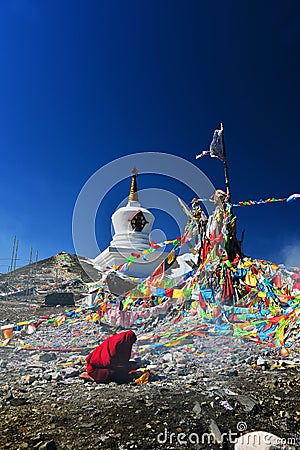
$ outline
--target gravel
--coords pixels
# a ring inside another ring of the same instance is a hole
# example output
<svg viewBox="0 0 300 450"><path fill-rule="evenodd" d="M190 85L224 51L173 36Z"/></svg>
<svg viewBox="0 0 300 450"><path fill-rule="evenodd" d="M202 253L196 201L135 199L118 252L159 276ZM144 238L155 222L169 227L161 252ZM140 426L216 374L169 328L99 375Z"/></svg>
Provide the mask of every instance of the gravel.
<svg viewBox="0 0 300 450"><path fill-rule="evenodd" d="M248 432L263 430L278 436L285 441L286 448L297 449L300 445L300 393L299 348L286 359L280 357L277 350L255 345L250 342L225 336L191 337L188 344L167 346L168 340L163 338L159 344L144 331L137 329L138 340L133 349L133 357L139 361L140 366L151 368L150 382L142 386L136 383L99 385L85 381L79 377L85 366L85 356L112 330L99 324L78 319L60 326L41 324L35 333L27 334L26 329L16 332L5 348L0 346L0 449L109 449L113 450L180 449L184 448L207 449L234 449L234 439ZM56 308L49 310L26 302L0 301L0 318L11 323L48 314L60 314L62 309Z"/></svg>

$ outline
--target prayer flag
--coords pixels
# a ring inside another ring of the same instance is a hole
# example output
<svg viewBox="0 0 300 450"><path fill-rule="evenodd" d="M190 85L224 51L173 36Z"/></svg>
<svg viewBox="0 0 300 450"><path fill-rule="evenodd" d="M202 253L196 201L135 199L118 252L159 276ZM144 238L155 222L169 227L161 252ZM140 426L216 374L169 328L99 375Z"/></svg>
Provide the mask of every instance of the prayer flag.
<svg viewBox="0 0 300 450"><path fill-rule="evenodd" d="M225 160L224 153L224 151L222 139L222 135L223 131L221 130L215 130L213 135L213 139L210 145L210 149L206 151L203 151L200 155L196 155L196 159L198 159L202 157L207 155L213 157L215 157L223 161Z"/></svg>
<svg viewBox="0 0 300 450"><path fill-rule="evenodd" d="M184 291L181 289L174 289L173 294L173 296L171 297L176 298L180 298L184 297Z"/></svg>
<svg viewBox="0 0 300 450"><path fill-rule="evenodd" d="M163 261L155 270L147 279L147 283L149 284L153 284L156 283L161 280L164 276L165 265Z"/></svg>
<svg viewBox="0 0 300 450"><path fill-rule="evenodd" d="M168 264L170 264L174 261L175 257L175 253L173 249L169 254L167 260Z"/></svg>

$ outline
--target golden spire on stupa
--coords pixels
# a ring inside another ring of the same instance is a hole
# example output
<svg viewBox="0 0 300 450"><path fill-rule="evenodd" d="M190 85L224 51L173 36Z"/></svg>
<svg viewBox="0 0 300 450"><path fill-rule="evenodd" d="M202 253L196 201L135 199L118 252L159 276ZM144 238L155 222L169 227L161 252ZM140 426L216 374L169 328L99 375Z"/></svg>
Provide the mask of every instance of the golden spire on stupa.
<svg viewBox="0 0 300 450"><path fill-rule="evenodd" d="M138 194L137 183L136 179L138 172L136 168L134 167L135 168L131 169L132 176L131 183L130 191L128 199L128 203L133 202L138 202Z"/></svg>

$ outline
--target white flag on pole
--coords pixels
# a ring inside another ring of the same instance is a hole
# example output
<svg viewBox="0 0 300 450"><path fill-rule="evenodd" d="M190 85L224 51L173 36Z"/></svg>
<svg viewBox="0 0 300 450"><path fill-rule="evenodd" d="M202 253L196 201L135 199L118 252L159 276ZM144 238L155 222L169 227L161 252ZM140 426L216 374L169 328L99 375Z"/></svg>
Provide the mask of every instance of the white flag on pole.
<svg viewBox="0 0 300 450"><path fill-rule="evenodd" d="M223 147L222 136L223 130L215 130L213 135L213 139L210 145L210 149L202 152L201 154L197 155L196 154L196 159L198 159L204 156L208 155L212 157L216 157L223 161L224 161L224 151Z"/></svg>

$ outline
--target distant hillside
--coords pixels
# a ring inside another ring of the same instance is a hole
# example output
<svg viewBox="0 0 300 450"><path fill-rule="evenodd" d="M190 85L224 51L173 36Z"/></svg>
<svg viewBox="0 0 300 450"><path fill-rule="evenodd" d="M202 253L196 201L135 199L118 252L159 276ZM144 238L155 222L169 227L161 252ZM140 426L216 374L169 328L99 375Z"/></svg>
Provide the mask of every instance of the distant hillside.
<svg viewBox="0 0 300 450"><path fill-rule="evenodd" d="M79 290L83 280L84 283L98 280L100 276L97 270L93 266L89 260L83 257L78 257L77 255L61 252L56 255L46 259L19 268L12 272L0 275L0 293L5 294L22 296L25 295L31 295L40 291L46 291L60 289L66 289L70 288Z"/></svg>

